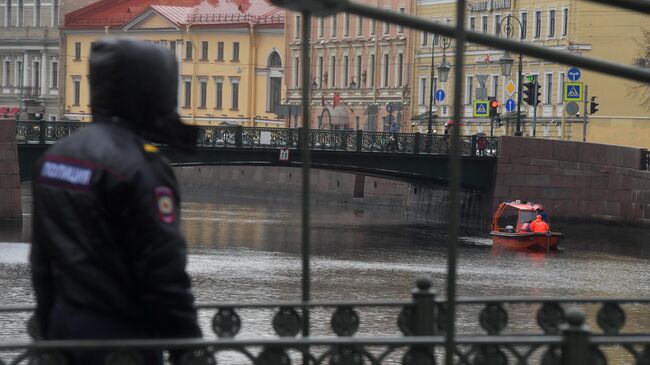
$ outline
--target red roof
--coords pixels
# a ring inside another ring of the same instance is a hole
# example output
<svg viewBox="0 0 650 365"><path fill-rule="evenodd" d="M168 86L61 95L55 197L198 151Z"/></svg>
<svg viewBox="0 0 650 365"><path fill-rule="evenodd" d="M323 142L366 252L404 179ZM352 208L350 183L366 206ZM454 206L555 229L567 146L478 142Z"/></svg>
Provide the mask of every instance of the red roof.
<svg viewBox="0 0 650 365"><path fill-rule="evenodd" d="M197 25L201 26L212 25L244 24L248 26L260 24L268 25L274 24L283 26L285 18L285 10L274 6L265 0L117 0L103 0L65 15L64 29L84 29L103 28L107 26L114 28L121 28L147 12L153 11L177 26L186 25Z"/></svg>

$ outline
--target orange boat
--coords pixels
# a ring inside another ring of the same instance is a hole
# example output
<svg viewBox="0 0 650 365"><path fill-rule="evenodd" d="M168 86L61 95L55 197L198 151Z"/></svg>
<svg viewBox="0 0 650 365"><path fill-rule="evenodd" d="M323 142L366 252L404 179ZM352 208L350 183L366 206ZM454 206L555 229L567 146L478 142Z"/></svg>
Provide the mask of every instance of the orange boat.
<svg viewBox="0 0 650 365"><path fill-rule="evenodd" d="M556 251L558 248L558 243L564 236L559 232L550 231L542 233L521 231L521 228L524 223L535 220L539 204L519 200L510 202L504 202L499 205L493 216L490 233L492 237L493 247L519 251Z"/></svg>

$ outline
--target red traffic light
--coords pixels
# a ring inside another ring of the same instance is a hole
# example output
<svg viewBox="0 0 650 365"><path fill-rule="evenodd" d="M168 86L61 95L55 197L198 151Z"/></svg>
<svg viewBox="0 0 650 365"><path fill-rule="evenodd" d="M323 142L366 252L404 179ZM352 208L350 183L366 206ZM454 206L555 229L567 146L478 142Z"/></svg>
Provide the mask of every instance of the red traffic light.
<svg viewBox="0 0 650 365"><path fill-rule="evenodd" d="M491 109L492 108L498 108L500 104L498 100L491 100L489 105Z"/></svg>

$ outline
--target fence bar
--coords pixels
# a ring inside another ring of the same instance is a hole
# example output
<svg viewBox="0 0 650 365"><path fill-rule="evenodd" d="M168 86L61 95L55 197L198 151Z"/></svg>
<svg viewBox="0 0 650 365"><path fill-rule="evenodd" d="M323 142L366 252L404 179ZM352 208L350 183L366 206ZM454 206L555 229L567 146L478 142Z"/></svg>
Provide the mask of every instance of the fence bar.
<svg viewBox="0 0 650 365"><path fill-rule="evenodd" d="M302 110L303 119L301 160L302 158L302 260L302 302L309 302L310 298L310 152L309 148L310 120L310 97L311 93L310 86L310 71L311 67L309 49L311 26L311 16L310 12L304 11L302 15ZM309 337L310 333L309 328L309 307L303 305L302 337ZM309 360L308 351L310 350L306 349L303 353L303 364L308 364Z"/></svg>
<svg viewBox="0 0 650 365"><path fill-rule="evenodd" d="M456 289L457 249L458 228L460 215L459 204L460 176L460 140L461 102L463 87L464 67L455 67L453 118L454 122L452 129L452 151L450 155L449 210L448 240L447 279L447 317L445 363L452 364L455 351L455 321L456 315L455 311ZM457 0L456 7L456 34L455 63L459 65L464 65L465 36L466 32L464 27L465 21L465 0Z"/></svg>
<svg viewBox="0 0 650 365"><path fill-rule="evenodd" d="M617 1L609 0L587 0L596 3L598 3L612 7L624 8L630 10L643 13L650 14L650 1L646 0L615 0Z"/></svg>
<svg viewBox="0 0 650 365"><path fill-rule="evenodd" d="M463 29L463 40L495 48L503 49L541 59L573 66L624 78L638 82L650 83L650 72L639 67L627 66L595 58L576 55L571 53L538 46L523 42ZM383 21L387 21L429 33L438 34L449 37L456 38L456 48L461 42L456 27L434 22L418 17L388 11L357 3L350 3L345 6L344 11L354 14Z"/></svg>

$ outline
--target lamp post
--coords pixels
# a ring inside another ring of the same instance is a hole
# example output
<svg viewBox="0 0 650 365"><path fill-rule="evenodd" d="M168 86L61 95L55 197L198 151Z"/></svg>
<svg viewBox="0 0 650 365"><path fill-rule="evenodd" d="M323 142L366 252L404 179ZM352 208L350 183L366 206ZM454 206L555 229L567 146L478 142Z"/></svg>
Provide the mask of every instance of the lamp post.
<svg viewBox="0 0 650 365"><path fill-rule="evenodd" d="M438 75L441 82L447 82L449 71L451 67L450 63L446 61L446 49L450 47L451 43L451 39L450 38L434 35L434 40L432 40L431 53L431 66L429 103L427 132L428 136L427 149L429 150L431 144L432 138L431 138L433 130L432 124L433 118L433 107L435 102L434 95L437 86L435 82L434 72L435 66L435 48L436 40L440 40L442 51L443 49L443 60L438 69Z"/></svg>
<svg viewBox="0 0 650 365"><path fill-rule="evenodd" d="M521 123L521 113L520 113L522 101L522 63L523 55L519 54L518 59L517 104L516 127L515 136L522 136ZM520 40L523 39L523 33L524 29L520 20L515 16L510 14L500 21L499 28L500 29L504 28L507 38L511 38L514 34L515 29L512 24L513 19L519 26L519 30ZM510 76L514 60L507 50L499 61L501 67L502 75L506 77Z"/></svg>

